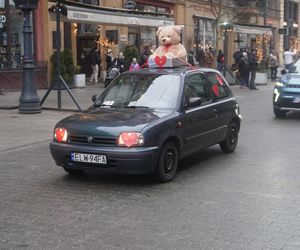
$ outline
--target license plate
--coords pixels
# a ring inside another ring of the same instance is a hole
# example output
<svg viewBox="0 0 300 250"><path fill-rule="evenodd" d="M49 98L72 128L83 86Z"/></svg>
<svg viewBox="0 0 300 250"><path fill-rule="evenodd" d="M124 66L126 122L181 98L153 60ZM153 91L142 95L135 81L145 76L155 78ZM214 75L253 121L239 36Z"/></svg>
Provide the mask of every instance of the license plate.
<svg viewBox="0 0 300 250"><path fill-rule="evenodd" d="M93 154L79 153L71 153L71 160L77 162L91 163L100 164L107 164L106 156L104 155Z"/></svg>
<svg viewBox="0 0 300 250"><path fill-rule="evenodd" d="M293 101L293 103L300 103L300 97L295 97Z"/></svg>

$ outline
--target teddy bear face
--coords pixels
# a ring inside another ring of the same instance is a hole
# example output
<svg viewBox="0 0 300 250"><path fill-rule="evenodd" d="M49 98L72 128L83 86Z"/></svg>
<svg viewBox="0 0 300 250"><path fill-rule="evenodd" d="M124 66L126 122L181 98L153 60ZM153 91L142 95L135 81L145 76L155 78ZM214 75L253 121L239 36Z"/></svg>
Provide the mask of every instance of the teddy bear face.
<svg viewBox="0 0 300 250"><path fill-rule="evenodd" d="M160 45L172 45L179 44L180 42L180 33L178 33L178 31L171 27L165 27L158 31L158 37Z"/></svg>

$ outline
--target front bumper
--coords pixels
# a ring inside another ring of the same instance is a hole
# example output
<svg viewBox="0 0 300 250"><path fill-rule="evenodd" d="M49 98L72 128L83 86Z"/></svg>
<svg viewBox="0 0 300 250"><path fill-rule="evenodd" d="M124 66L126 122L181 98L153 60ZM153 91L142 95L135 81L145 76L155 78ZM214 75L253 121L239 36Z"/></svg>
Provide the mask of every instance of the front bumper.
<svg viewBox="0 0 300 250"><path fill-rule="evenodd" d="M296 88L279 87L275 87L273 93L273 107L279 110L294 111L300 111L300 88L294 89Z"/></svg>
<svg viewBox="0 0 300 250"><path fill-rule="evenodd" d="M83 145L79 145L59 143L53 141L50 144L50 151L55 161L58 166L65 167L73 169L79 169L84 170L91 169L96 170L100 172L107 173L130 174L142 174L151 173L155 171L159 152L159 147L137 147L133 148L117 147L99 147ZM71 160L71 152L83 153L96 154L106 155L107 160L107 164L97 164L89 163L75 162Z"/></svg>

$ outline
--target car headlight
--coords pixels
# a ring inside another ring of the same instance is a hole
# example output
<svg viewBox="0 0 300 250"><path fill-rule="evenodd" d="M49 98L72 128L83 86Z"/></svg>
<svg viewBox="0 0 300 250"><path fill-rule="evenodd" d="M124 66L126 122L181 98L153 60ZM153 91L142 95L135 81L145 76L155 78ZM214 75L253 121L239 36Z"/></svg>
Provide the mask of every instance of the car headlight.
<svg viewBox="0 0 300 250"><path fill-rule="evenodd" d="M54 139L58 142L67 142L68 134L67 130L64 128L59 128L59 127L55 129L54 134Z"/></svg>
<svg viewBox="0 0 300 250"><path fill-rule="evenodd" d="M273 90L274 96L274 102L277 102L280 95L280 93L277 88L274 88L274 92Z"/></svg>
<svg viewBox="0 0 300 250"><path fill-rule="evenodd" d="M144 138L142 134L137 132L122 132L119 136L118 141L118 145L121 146L131 147L134 146L140 146L144 144Z"/></svg>
<svg viewBox="0 0 300 250"><path fill-rule="evenodd" d="M281 82L276 82L274 85L277 87L283 87L285 85Z"/></svg>

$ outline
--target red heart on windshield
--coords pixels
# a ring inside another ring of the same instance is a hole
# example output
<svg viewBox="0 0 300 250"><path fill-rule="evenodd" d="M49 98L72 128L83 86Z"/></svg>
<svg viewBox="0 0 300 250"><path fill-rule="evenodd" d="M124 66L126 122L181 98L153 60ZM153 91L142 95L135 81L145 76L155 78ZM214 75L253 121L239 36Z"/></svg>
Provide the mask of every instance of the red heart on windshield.
<svg viewBox="0 0 300 250"><path fill-rule="evenodd" d="M157 64L159 67L163 67L166 63L167 60L166 56L163 56L159 57L161 56L156 56L155 59L156 66Z"/></svg>

